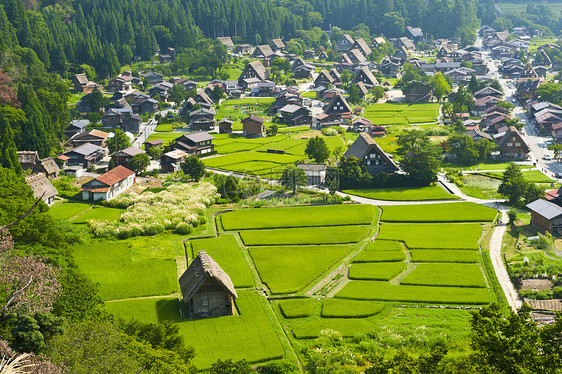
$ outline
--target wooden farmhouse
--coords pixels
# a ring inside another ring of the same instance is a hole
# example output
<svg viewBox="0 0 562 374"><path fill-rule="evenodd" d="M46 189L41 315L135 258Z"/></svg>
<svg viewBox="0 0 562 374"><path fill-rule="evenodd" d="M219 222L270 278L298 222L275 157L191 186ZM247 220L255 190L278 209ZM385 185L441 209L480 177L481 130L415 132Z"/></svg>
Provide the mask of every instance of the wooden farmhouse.
<svg viewBox="0 0 562 374"><path fill-rule="evenodd" d="M562 207L553 203L542 199L538 199L525 206L531 211L531 225L541 232L549 232L556 237L562 233Z"/></svg>
<svg viewBox="0 0 562 374"><path fill-rule="evenodd" d="M367 89L370 89L379 84L378 80L377 80L369 69L368 67L364 66L358 70L356 75L351 82L356 83L362 82L365 85Z"/></svg>
<svg viewBox="0 0 562 374"><path fill-rule="evenodd" d="M174 150L179 150L188 154L189 155L202 155L214 152L214 145L212 142L215 138L211 135L205 132L194 132L185 134L178 138L174 140L170 147Z"/></svg>
<svg viewBox="0 0 562 374"><path fill-rule="evenodd" d="M346 119L350 119L352 110L350 106L347 101L341 93L336 92L327 105L323 109L324 113L329 115L331 119L337 120L342 122Z"/></svg>
<svg viewBox="0 0 562 374"><path fill-rule="evenodd" d="M133 158L135 156L139 154L143 154L146 153L145 151L136 147L132 146L129 147L119 151L117 151L111 155L111 159L114 161L115 165L128 165L128 164Z"/></svg>
<svg viewBox="0 0 562 374"><path fill-rule="evenodd" d="M226 117L224 117L218 122L219 130L219 134L232 134L232 129L233 121Z"/></svg>
<svg viewBox="0 0 562 374"><path fill-rule="evenodd" d="M44 173L37 173L30 176L26 178L26 182L31 188L36 199L41 198L49 207L53 203L58 192L49 180Z"/></svg>
<svg viewBox="0 0 562 374"><path fill-rule="evenodd" d="M433 98L433 91L432 87L428 84L421 82L411 82L408 86L404 88L404 93L407 102L418 103L426 103L430 102Z"/></svg>
<svg viewBox="0 0 562 374"><path fill-rule="evenodd" d="M101 147L105 146L105 142L109 135L109 133L94 129L88 132L78 134L69 140L70 145L75 148L87 143L93 144Z"/></svg>
<svg viewBox="0 0 562 374"><path fill-rule="evenodd" d="M179 280L180 287L187 316L190 318L206 318L233 315L235 310L234 300L238 297L233 284L230 278L222 269L205 251L201 251L187 269L181 276Z"/></svg>
<svg viewBox="0 0 562 374"><path fill-rule="evenodd" d="M252 116L246 118L241 121L243 126L243 136L247 138L264 137L265 135L265 130L264 119L254 115L250 115Z"/></svg>
<svg viewBox="0 0 562 374"><path fill-rule="evenodd" d="M104 174L85 183L81 188L83 200L92 200L96 201L101 200L108 200L122 193L131 187L135 182L135 173L123 166L118 166Z"/></svg>
<svg viewBox="0 0 562 374"><path fill-rule="evenodd" d="M370 174L387 173L391 173L399 170L399 168L380 147L370 135L366 133L359 133L359 135L352 145L348 149L344 154L344 157L354 156L364 165Z"/></svg>
<svg viewBox="0 0 562 374"><path fill-rule="evenodd" d="M526 159L530 150L530 149L525 140L514 126L512 126L506 131L505 135L498 140L497 145L501 155L502 159Z"/></svg>

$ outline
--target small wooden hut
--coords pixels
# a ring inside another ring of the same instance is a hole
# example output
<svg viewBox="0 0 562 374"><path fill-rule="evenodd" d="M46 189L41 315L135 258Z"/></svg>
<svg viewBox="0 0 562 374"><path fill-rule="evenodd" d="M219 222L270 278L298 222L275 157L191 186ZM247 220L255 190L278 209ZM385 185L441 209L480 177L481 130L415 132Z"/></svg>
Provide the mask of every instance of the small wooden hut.
<svg viewBox="0 0 562 374"><path fill-rule="evenodd" d="M234 300L238 297L230 277L222 269L205 251L201 251L180 278L179 281L181 291L186 310L186 313L189 318L205 318L232 315L234 314Z"/></svg>

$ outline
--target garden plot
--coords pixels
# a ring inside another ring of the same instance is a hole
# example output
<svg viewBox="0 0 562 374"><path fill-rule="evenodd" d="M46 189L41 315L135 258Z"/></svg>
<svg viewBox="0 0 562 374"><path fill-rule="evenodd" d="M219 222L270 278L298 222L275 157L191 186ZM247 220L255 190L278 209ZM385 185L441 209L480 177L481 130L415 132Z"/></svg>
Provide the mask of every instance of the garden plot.
<svg viewBox="0 0 562 374"><path fill-rule="evenodd" d="M357 189L343 190L342 192L349 194L367 198L379 200L400 201L414 201L437 200L456 200L460 197L450 194L442 188L438 186L434 186L430 187L414 187L392 188Z"/></svg>
<svg viewBox="0 0 562 374"><path fill-rule="evenodd" d="M369 317L378 314L383 310L384 306L383 304L362 301L339 299L327 299L322 301L322 307L321 316L325 318L360 318Z"/></svg>
<svg viewBox="0 0 562 374"><path fill-rule="evenodd" d="M250 229L283 228L318 226L353 225L367 225L371 224L378 210L375 206L367 205L349 204L351 205L333 205L300 207L245 209L239 210L222 214L221 217L223 228L227 231L233 231Z"/></svg>
<svg viewBox="0 0 562 374"><path fill-rule="evenodd" d="M420 224L414 223L410 224L384 223L381 227L378 239L397 240L404 241L407 247L411 249L434 249L438 248L449 249L464 249L479 250L478 243L482 233L482 228L480 224L473 223L459 224L450 223L432 224Z"/></svg>
<svg viewBox="0 0 562 374"><path fill-rule="evenodd" d="M383 262L381 263L353 263L349 270L349 278L355 280L391 280L406 269L406 264L403 262Z"/></svg>
<svg viewBox="0 0 562 374"><path fill-rule="evenodd" d="M456 304L489 304L491 301L491 294L489 290L485 288L451 287L416 286L406 285L395 285L382 281L352 281L345 285L343 289L336 294L336 298L360 300L398 301L402 302L423 303Z"/></svg>
<svg viewBox="0 0 562 374"><path fill-rule="evenodd" d="M331 329L339 332L343 337L352 337L358 334L371 333L375 326L368 320L364 319L342 318L331 318L329 319L320 319L309 321L305 321L301 323L295 323L293 330L294 337L298 339L312 339L320 336L321 331Z"/></svg>
<svg viewBox="0 0 562 374"><path fill-rule="evenodd" d="M205 319L181 321L179 310L176 305L164 298L129 301L121 301L117 303L109 303L109 310L123 318L135 318L141 321L154 323L169 320L176 322L180 335L184 338L185 344L195 347L195 357L192 363L200 370L207 369L219 359L224 360L231 359L235 361L245 359L250 362L254 363L283 358L284 352L280 339L282 332L275 329L274 316L266 300L254 292L244 291L238 291L236 302L240 315ZM162 311L161 304L166 310Z"/></svg>
<svg viewBox="0 0 562 374"><path fill-rule="evenodd" d="M55 220L68 220L76 216L85 211L91 207L91 205L82 203L64 203L48 210Z"/></svg>
<svg viewBox="0 0 562 374"><path fill-rule="evenodd" d="M246 246L296 245L325 244L338 244L357 243L367 235L370 229L370 226L359 226L339 226L278 229L250 230L242 231L240 235L243 241Z"/></svg>
<svg viewBox="0 0 562 374"><path fill-rule="evenodd" d="M171 259L156 259L132 260L132 247L122 243L111 244L106 241L98 241L93 244L74 246L74 257L79 268L85 274L94 282L100 284L100 293L103 299L107 300L156 295L168 295L179 291L175 261Z"/></svg>
<svg viewBox="0 0 562 374"><path fill-rule="evenodd" d="M493 221L497 214L496 209L470 202L459 202L457 203L425 204L421 205L385 206L383 212L381 220L387 222L488 222Z"/></svg>
<svg viewBox="0 0 562 374"><path fill-rule="evenodd" d="M464 263L477 263L481 262L481 255L477 251L459 250L449 250L441 249L431 250L415 249L411 251L411 262L441 262Z"/></svg>
<svg viewBox="0 0 562 374"><path fill-rule="evenodd" d="M274 294L294 293L300 291L326 271L347 254L352 248L351 246L339 245L312 246L308 245L306 246L295 246L285 247L281 246L269 247L250 247L249 250L253 260L262 280Z"/></svg>
<svg viewBox="0 0 562 374"><path fill-rule="evenodd" d="M416 265L416 268L403 279L400 284L405 285L438 286L478 287L483 288L487 287L482 270L477 264L437 263L424 263Z"/></svg>
<svg viewBox="0 0 562 374"><path fill-rule="evenodd" d="M206 251L230 277L233 283L236 288L249 288L254 287L254 282L253 277L238 241L236 240L235 235L222 235L216 238L192 240L185 244L191 243L192 249L191 257L195 258L200 251Z"/></svg>
<svg viewBox="0 0 562 374"><path fill-rule="evenodd" d="M304 298L299 299L291 299L283 300L279 301L279 306L280 310L284 317L289 319L296 318L304 318L312 316L313 311L316 303L316 299Z"/></svg>

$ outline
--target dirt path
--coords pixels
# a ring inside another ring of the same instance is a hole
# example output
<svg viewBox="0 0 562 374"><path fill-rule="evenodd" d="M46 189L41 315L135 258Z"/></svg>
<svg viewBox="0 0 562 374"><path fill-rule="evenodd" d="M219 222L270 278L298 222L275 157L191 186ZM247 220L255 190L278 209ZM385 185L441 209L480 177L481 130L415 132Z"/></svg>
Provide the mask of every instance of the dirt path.
<svg viewBox="0 0 562 374"><path fill-rule="evenodd" d="M506 207L500 207L501 217L498 221L498 223L493 232L490 242L490 254L493 267L499 282L505 294L510 307L515 311L522 305L522 301L520 299L518 294L511 281L504 264L501 251L502 247L502 240L507 228L507 220Z"/></svg>

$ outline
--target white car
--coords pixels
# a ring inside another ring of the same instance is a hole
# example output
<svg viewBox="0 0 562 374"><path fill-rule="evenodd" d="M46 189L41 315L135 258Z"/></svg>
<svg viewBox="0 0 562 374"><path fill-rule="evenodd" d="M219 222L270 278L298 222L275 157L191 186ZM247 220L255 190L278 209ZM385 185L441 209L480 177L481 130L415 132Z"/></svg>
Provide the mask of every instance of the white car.
<svg viewBox="0 0 562 374"><path fill-rule="evenodd" d="M552 160L552 156L549 154L545 154L543 157L544 160Z"/></svg>

